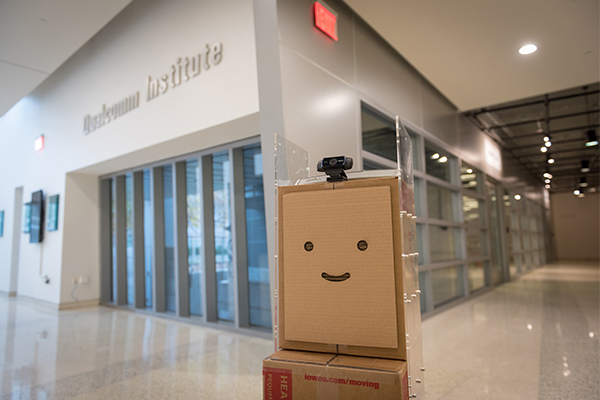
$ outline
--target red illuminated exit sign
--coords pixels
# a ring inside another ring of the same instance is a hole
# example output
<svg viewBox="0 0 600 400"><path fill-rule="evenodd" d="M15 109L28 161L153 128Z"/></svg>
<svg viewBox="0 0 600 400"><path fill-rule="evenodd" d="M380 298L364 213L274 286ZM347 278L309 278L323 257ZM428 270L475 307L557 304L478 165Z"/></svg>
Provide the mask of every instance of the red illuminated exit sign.
<svg viewBox="0 0 600 400"><path fill-rule="evenodd" d="M333 13L321 3L317 1L314 3L315 23L316 27L332 38L333 40L338 41L337 32L337 16Z"/></svg>

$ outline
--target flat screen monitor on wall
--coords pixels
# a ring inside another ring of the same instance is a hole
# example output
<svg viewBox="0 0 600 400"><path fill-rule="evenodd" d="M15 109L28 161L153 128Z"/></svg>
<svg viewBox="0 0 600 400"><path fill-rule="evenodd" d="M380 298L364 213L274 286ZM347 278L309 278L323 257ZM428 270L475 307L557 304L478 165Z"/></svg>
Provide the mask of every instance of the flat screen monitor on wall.
<svg viewBox="0 0 600 400"><path fill-rule="evenodd" d="M44 200L43 191L40 190L32 193L31 205L30 228L30 243L41 243L43 239L43 232L44 210Z"/></svg>

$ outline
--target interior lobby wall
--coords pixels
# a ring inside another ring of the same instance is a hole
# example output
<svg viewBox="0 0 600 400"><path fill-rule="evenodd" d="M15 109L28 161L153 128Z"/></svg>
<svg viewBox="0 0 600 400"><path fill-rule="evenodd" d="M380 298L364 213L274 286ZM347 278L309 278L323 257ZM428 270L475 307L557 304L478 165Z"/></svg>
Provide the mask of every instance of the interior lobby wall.
<svg viewBox="0 0 600 400"><path fill-rule="evenodd" d="M600 260L600 193L588 193L582 199L576 196L571 192L551 195L552 214L554 237L555 256L560 260Z"/></svg>
<svg viewBox="0 0 600 400"><path fill-rule="evenodd" d="M291 1L279 1L277 5L279 20L284 124L286 138L309 152L311 175L316 173L316 161L326 156L343 154L354 158L358 161L355 169L360 168L361 138L360 109L361 101L390 116L398 115L412 124L423 129L434 140L449 146L460 156L463 130L475 148L469 149L470 154L484 153L483 143L486 137L484 133L472 127L459 126L459 118L456 107L450 102L413 67L343 2L331 1L327 3L337 13L338 41L334 41L315 27L311 0ZM475 166L487 172L489 168L481 157L471 156L471 160ZM491 171L492 175L500 177L500 171Z"/></svg>
<svg viewBox="0 0 600 400"><path fill-rule="evenodd" d="M24 98L0 119L0 210L5 210L5 221L11 221L14 209L15 188L23 186L23 201L27 202L32 192L42 189L46 195L60 195L58 232L46 232L43 244L30 244L28 235L21 236L17 294L53 303L70 301L73 275L91 275L96 281L78 292L85 299L97 298L97 280L94 269L89 270L89 262L98 253L97 204L97 188L92 183L99 175L114 172L142 159L151 162L172 156L172 150L186 143L184 152L191 152L257 134L256 126L236 125L237 133L213 137L224 129L211 130L233 121L241 121L258 112L258 101L253 10L251 0L232 0L228 2L135 0L88 42L32 93ZM0 263L0 291L8 291L12 242L12 225L5 222L5 234L0 240L0 259L8 261ZM46 146L39 152L34 151L34 139L43 134ZM48 285L39 277L46 275L51 279ZM177 147L172 143L187 137L194 140L180 140ZM144 149L149 149L142 158L138 157ZM68 178L70 171L79 173ZM113 114L120 108L120 115Z"/></svg>

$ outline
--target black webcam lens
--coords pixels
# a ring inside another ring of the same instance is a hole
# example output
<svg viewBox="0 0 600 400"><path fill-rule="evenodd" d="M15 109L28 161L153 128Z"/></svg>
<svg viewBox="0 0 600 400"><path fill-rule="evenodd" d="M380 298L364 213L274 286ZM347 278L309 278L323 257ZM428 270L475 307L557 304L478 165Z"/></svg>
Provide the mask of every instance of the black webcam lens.
<svg viewBox="0 0 600 400"><path fill-rule="evenodd" d="M362 240L357 243L357 248L362 251L365 251L368 247L368 245L366 241Z"/></svg>
<svg viewBox="0 0 600 400"><path fill-rule="evenodd" d="M314 246L312 242L308 241L304 244L304 249L309 252L313 250Z"/></svg>

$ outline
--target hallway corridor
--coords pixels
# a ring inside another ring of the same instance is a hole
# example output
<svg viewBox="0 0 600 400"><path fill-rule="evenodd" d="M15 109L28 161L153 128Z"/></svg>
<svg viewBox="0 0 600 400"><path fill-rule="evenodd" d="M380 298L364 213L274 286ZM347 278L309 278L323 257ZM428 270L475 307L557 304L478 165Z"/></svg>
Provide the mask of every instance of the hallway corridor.
<svg viewBox="0 0 600 400"><path fill-rule="evenodd" d="M261 399L261 359L274 350L270 339L181 323L144 314L103 307L58 312L39 304L22 299L0 297L0 399ZM426 319L423 323L423 337L426 371L427 400L450 399L600 399L599 295L600 271L597 263L557 263L539 269Z"/></svg>

